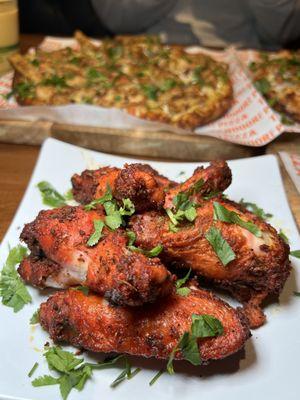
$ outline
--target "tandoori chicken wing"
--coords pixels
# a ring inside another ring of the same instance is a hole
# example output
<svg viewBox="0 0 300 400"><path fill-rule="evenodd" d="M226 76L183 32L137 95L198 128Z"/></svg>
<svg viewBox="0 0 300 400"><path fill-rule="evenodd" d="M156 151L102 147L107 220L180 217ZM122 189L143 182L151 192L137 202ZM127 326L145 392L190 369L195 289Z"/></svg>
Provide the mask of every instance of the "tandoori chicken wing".
<svg viewBox="0 0 300 400"><path fill-rule="evenodd" d="M241 349L250 335L247 324L242 315L227 304L216 297L211 293L203 290L192 290L186 298L172 293L161 302L151 305L146 305L140 308L124 307L116 307L111 305L101 297L93 295L86 295L76 290L69 290L52 295L40 308L39 317L41 325L47 330L54 341L63 341L82 348L97 352L109 352L124 353L146 357L155 357L161 359L167 359L183 334L190 330L193 314L200 315L210 315L218 319L223 324L223 334L213 338L198 339L198 348L203 361L222 359ZM183 354L178 350L175 355L175 359L183 359Z"/></svg>
<svg viewBox="0 0 300 400"><path fill-rule="evenodd" d="M155 209L163 206L165 197L165 189L174 186L175 183L166 178L161 175L150 166L145 164L125 164L123 169L106 167L96 170L86 170L81 175L75 174L72 178L73 192L75 200L83 204L86 204L103 196L107 190L108 186L110 187L114 198L120 201L125 198L129 198L134 204L137 211Z"/></svg>
<svg viewBox="0 0 300 400"><path fill-rule="evenodd" d="M99 293L117 304L136 305L154 301L159 297L170 293L173 289L173 278L171 274L162 264L158 258L149 258L142 254L132 251L127 247L128 237L123 229L111 231L105 226L102 231L103 235L95 245L89 246L87 242L93 233L95 221L101 221L104 216L102 209L86 211L81 207L66 206L58 209L41 211L38 216L32 223L25 225L21 238L28 246L32 254L22 262L19 268L19 272L23 279L28 282L40 287L47 287L66 288L73 285L84 285Z"/></svg>
<svg viewBox="0 0 300 400"><path fill-rule="evenodd" d="M86 170L80 175L76 174L72 177L72 181L74 198L80 203L85 204L104 195L109 184L113 195L119 201L128 197L134 204L138 212L149 210L165 208L171 208L173 199L178 193L190 190L193 199L199 199L201 196L223 191L231 184L231 173L230 169L225 161L213 161L210 166L206 168L200 167L196 169L192 177L180 185L160 175L151 166L144 164L125 164L124 169L106 167L93 171Z"/></svg>
<svg viewBox="0 0 300 400"><path fill-rule="evenodd" d="M200 275L229 290L240 300L245 303L245 312L250 322L251 327L258 327L263 323L265 318L259 306L263 299L270 294L279 294L290 272L289 247L270 225L238 205L220 197L205 201L197 208L197 216L192 223L188 221L182 223L176 230L170 228L170 220L165 213L151 212L133 216L131 220L131 229L136 233L136 245L146 249L161 243L164 249L160 256L165 263L171 263L176 266L190 267L196 274ZM233 212L236 223L228 223L216 218L216 208L227 212ZM220 259L225 249L231 258L226 263Z"/></svg>

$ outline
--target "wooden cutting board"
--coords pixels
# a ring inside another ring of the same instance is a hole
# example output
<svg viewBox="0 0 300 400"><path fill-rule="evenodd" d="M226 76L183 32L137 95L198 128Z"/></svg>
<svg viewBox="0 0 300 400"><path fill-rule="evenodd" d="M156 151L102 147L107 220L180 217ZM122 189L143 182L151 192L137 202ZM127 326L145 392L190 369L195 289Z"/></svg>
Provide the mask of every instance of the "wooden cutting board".
<svg viewBox="0 0 300 400"><path fill-rule="evenodd" d="M41 144L45 138L51 137L80 146L114 154L126 154L132 156L162 158L179 160L200 161L206 161L219 158L226 159L233 159L258 155L263 153L263 148L258 148L248 147L223 141L212 137L195 135L177 134L162 131L148 132L140 130L127 130L60 124L47 121L39 121L35 122L15 120L2 120L0 123L0 142L26 144Z"/></svg>

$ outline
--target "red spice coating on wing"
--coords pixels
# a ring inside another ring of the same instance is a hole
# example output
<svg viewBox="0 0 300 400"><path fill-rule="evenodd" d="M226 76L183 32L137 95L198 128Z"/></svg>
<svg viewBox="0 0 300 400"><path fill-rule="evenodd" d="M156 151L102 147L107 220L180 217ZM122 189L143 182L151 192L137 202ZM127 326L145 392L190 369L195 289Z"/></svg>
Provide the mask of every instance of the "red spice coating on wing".
<svg viewBox="0 0 300 400"><path fill-rule="evenodd" d="M112 232L107 228L103 229L104 237L93 247L88 247L87 242L94 230L94 220L102 220L104 216L101 209L86 211L81 207L73 207L67 206L60 209L41 211L35 221L25 226L20 238L25 241L32 251L32 256L48 258L55 267L47 269L48 276L46 281L45 274L42 270L42 263L37 264L24 261L27 267L26 272L24 267L20 268L20 273L27 281L40 286L51 286L64 288L72 285L79 284L85 285L108 298L116 304L139 305L148 302L153 302L159 297L170 293L173 289L173 277L158 258L148 258L142 254L130 251L127 247L128 238L122 228ZM36 274L43 274L43 280L36 280ZM61 267L56 269L57 264Z"/></svg>
<svg viewBox="0 0 300 400"><path fill-rule="evenodd" d="M256 308L256 314L260 302L270 293L279 294L291 270L289 259L289 247L269 224L243 209L233 202L227 201L219 197L202 204L197 210L197 217L193 224L187 223L176 233L169 231L169 219L165 214L154 212L149 212L131 217L131 228L137 235L136 243L143 248L151 248L160 242L164 246L164 250L160 257L166 262L181 266L189 267L198 274L212 280L218 285L230 290L239 300L252 303ZM263 237L259 238L237 225L213 220L213 201L217 201L228 209L237 212L243 220L255 223L263 233ZM237 258L224 267L205 236L212 225L220 229L222 235L234 252ZM257 316L254 316L250 326L257 326L264 322L263 314L261 321L257 323ZM251 313L248 312L248 316L251 321ZM256 300L253 303L253 296Z"/></svg>
<svg viewBox="0 0 300 400"><path fill-rule="evenodd" d="M225 331L220 337L200 339L198 343L201 356L204 361L221 359L241 349L250 335L246 322L240 314L226 303L215 297L212 293L202 290L193 290L186 298L175 294L168 296L163 302L138 308L112 306L99 296L86 296L79 291L71 290L53 295L41 305L39 315L41 325L49 332L52 339L56 341L65 341L79 347L97 352L109 352L124 353L146 357L154 357L162 359L167 359L183 333L190 329L192 314L209 314L219 319L223 325ZM182 355L177 351L176 358L181 359Z"/></svg>

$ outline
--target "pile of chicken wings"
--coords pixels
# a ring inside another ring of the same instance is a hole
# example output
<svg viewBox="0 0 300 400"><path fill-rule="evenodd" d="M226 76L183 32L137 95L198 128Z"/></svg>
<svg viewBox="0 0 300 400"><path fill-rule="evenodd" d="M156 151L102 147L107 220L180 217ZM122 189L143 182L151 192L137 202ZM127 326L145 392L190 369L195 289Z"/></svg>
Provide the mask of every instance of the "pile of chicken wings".
<svg viewBox="0 0 300 400"><path fill-rule="evenodd" d="M203 361L223 358L239 350L250 336L250 328L260 327L266 319L260 305L268 296L280 293L290 272L289 247L268 223L223 195L223 191L230 185L232 177L230 169L225 161L214 161L206 168L198 167L189 179L182 183L176 183L161 175L147 164L125 164L124 168L106 167L95 170L87 170L72 177L73 197L80 205L41 211L33 222L26 224L20 237L29 247L30 255L22 261L18 271L24 281L40 288L50 287L60 289L41 305L39 313L40 322L54 340L67 342L84 349L100 352L114 352L167 359L183 334L190 329L192 315L211 315L219 320L223 327L223 335L199 340L197 345ZM206 285L227 290L243 306L235 309L208 290ZM177 291L178 275L182 277L190 269L190 280L185 283L186 291ZM89 288L88 294L73 288L79 285ZM175 359L184 358L178 350ZM217 234L214 242L208 238ZM220 254L227 256L226 263Z"/></svg>

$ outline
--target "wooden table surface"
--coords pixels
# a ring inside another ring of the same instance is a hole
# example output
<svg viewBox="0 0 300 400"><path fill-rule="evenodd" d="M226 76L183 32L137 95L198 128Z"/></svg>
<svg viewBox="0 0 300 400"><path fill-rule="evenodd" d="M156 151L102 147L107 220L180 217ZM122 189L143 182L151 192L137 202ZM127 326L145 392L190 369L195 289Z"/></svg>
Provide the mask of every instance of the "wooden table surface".
<svg viewBox="0 0 300 400"><path fill-rule="evenodd" d="M8 144L0 143L0 196L1 200L0 205L0 239L1 241L9 225L23 195L27 185L39 153L39 146ZM293 135L285 134L265 149L267 153L277 154L281 150L296 152L300 154L300 135ZM286 190L295 219L299 228L300 224L300 196L291 180L281 164L283 178ZM31 46L36 46L43 38L43 36L37 35L22 35L21 40L21 50L25 51Z"/></svg>

